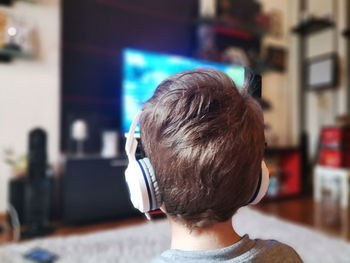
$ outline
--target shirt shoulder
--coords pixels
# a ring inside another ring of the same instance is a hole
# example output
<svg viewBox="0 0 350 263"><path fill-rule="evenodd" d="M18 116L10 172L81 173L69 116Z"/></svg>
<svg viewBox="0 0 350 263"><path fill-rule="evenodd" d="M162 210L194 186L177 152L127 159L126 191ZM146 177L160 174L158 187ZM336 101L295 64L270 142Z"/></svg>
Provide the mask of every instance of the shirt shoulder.
<svg viewBox="0 0 350 263"><path fill-rule="evenodd" d="M190 251L168 250L152 260L151 263L175 263L179 262L184 263L197 263L201 262L206 263L220 262L233 263L275 263L279 262L290 263L299 263L303 261L301 259L294 249L287 245L274 240L250 239L248 235L245 235L239 242L223 249L203 251Z"/></svg>
<svg viewBox="0 0 350 263"><path fill-rule="evenodd" d="M255 241L255 245L250 252L253 257L252 262L257 262L262 263L266 262L273 263L277 262L292 263L299 263L303 262L301 258L293 248L283 243L279 242L275 240L263 240L257 239L253 241Z"/></svg>

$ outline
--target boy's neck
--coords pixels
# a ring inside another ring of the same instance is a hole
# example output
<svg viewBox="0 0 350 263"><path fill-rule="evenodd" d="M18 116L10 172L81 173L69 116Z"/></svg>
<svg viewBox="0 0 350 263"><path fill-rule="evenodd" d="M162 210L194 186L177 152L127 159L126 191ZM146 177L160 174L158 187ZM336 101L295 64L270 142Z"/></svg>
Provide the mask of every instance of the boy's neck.
<svg viewBox="0 0 350 263"><path fill-rule="evenodd" d="M187 251L195 251L212 250L219 249L230 246L242 239L234 230L232 224L232 220L217 224L213 226L199 229L195 229L191 231L184 225L168 217L170 222L172 235L171 244L171 249L175 249Z"/></svg>

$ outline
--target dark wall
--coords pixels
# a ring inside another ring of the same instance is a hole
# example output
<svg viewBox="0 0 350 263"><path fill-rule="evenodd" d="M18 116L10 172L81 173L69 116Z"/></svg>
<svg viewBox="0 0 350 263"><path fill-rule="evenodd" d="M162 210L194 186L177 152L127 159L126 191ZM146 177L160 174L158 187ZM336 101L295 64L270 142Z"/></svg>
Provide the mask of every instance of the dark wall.
<svg viewBox="0 0 350 263"><path fill-rule="evenodd" d="M61 76L61 151L66 152L74 151L75 145L70 139L70 125L76 118L84 118L89 124L89 139L85 146L87 152L99 152L101 148L101 131L108 129L118 130L120 125L121 50L125 47L130 47L152 51L189 56L193 55L195 34L194 20L197 14L197 0L106 0L62 0L62 43Z"/></svg>

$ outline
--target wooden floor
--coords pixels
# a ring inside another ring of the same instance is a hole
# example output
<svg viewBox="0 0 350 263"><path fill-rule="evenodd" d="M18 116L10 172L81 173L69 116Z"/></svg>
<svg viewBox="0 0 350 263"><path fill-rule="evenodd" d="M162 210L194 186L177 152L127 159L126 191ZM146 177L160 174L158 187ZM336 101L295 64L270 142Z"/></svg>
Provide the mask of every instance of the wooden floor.
<svg viewBox="0 0 350 263"><path fill-rule="evenodd" d="M254 208L266 214L273 215L285 220L307 226L332 236L344 239L350 241L350 233L348 225L350 221L350 215L349 211L343 210L329 204L318 204L313 201L311 197L304 197L295 199L280 201L273 201L260 204ZM57 225L56 230L49 236L64 236L74 234L82 234L134 225L141 224L147 220L143 218L137 218L128 220L112 222L108 222L90 225L75 226ZM11 231L5 231L0 234L0 245L8 243L12 241L12 235ZM0 221L4 222L4 217L0 217Z"/></svg>
<svg viewBox="0 0 350 263"><path fill-rule="evenodd" d="M311 197L300 198L274 202L266 202L258 205L257 209L263 213L273 215L285 220L306 226L331 236L350 241L350 233L349 229L350 217L349 209L343 209L333 203L315 203Z"/></svg>

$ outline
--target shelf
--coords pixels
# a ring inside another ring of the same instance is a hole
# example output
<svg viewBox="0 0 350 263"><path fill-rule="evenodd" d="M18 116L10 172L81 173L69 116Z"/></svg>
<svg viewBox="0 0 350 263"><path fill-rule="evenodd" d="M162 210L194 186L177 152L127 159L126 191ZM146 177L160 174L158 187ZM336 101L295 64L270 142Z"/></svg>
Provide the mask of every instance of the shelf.
<svg viewBox="0 0 350 263"><path fill-rule="evenodd" d="M24 51L17 50L11 49L0 48L0 61L8 62L12 60L12 58L19 58L28 59L32 59L34 58L34 54L32 52Z"/></svg>
<svg viewBox="0 0 350 263"><path fill-rule="evenodd" d="M268 30L256 24L248 24L239 20L223 21L219 19L201 18L197 20L197 24L202 25L207 25L212 26L215 33L238 38L246 40L249 40L255 37L260 37L266 34Z"/></svg>
<svg viewBox="0 0 350 263"><path fill-rule="evenodd" d="M324 30L330 28L334 27L334 22L331 21L327 19L317 18L313 18L306 22L300 24L292 29L292 33L293 32L297 34L304 35L316 33Z"/></svg>
<svg viewBox="0 0 350 263"><path fill-rule="evenodd" d="M350 36L350 29L345 29L342 34L344 37L349 38Z"/></svg>

